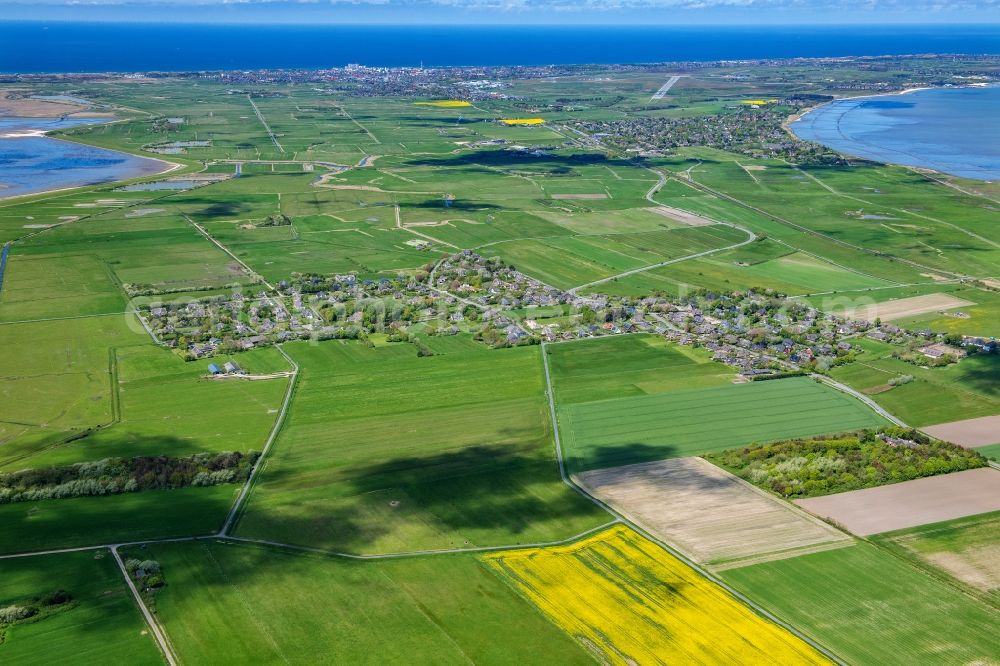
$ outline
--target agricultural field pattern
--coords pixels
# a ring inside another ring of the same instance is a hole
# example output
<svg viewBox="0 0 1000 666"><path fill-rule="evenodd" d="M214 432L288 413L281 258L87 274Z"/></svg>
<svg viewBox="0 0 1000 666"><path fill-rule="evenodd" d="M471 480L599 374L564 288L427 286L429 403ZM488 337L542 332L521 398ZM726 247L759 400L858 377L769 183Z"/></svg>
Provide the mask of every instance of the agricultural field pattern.
<svg viewBox="0 0 1000 666"><path fill-rule="evenodd" d="M144 171L0 200L0 664L719 664L1000 665L1000 185L859 159L795 138L787 120L835 98L999 75L1000 63L956 57L660 65L397 70L343 69L335 75L239 73L14 77L0 86L1 111L67 121L46 140L147 160Z"/></svg>

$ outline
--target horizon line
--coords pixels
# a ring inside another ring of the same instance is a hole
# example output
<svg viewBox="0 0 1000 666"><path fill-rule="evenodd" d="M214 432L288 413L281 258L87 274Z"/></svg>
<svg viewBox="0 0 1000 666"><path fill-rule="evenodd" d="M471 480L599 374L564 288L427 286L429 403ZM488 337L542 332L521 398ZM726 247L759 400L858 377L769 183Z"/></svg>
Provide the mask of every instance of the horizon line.
<svg viewBox="0 0 1000 666"><path fill-rule="evenodd" d="M573 23L523 22L508 21L488 22L401 21L397 22L360 20L320 21L286 21L244 20L228 22L187 20L183 19L165 20L161 17L106 19L81 17L77 18L10 18L0 20L0 27L11 24L35 23L39 24L60 23L100 23L106 25L130 25L138 23L150 23L174 25L193 25L206 27L260 25L288 27L355 27L359 26L407 28L414 27L466 27L477 28L506 27L568 29L585 27L650 29L680 27L736 28L753 27L796 27L829 29L866 27L877 28L921 27L965 27L987 29L1000 29L1000 19L988 21L887 21L833 23L825 22L772 21L751 22L693 21L630 23L613 23L594 21L582 21ZM58 7L70 7L74 5L54 5Z"/></svg>

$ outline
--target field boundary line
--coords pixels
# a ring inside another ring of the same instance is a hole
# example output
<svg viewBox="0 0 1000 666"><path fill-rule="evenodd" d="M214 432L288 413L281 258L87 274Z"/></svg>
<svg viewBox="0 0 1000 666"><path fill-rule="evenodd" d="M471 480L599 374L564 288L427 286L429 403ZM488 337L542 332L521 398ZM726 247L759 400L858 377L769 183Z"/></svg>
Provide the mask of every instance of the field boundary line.
<svg viewBox="0 0 1000 666"><path fill-rule="evenodd" d="M630 270L568 289L565 292L575 295L579 290L599 285L625 277L674 264L711 255L720 252L736 249L756 241L758 237L756 233L745 227L732 223L715 220L715 223L735 229L747 234L748 238L738 243L722 247L712 249ZM651 203L661 206L666 206L655 200L654 196L667 181L666 176L661 172L649 169L659 177L658 182L653 185L644 197Z"/></svg>
<svg viewBox="0 0 1000 666"><path fill-rule="evenodd" d="M283 355L293 368L289 377L289 384L281 408L270 433L262 449L261 454L251 470L250 474L218 534L225 537L228 532L241 512L256 481L272 446L284 424L285 419L297 382L299 366L284 350L281 345L275 345L276 349Z"/></svg>
<svg viewBox="0 0 1000 666"><path fill-rule="evenodd" d="M758 564L774 562L831 550L837 550L854 546L857 542L852 536L844 540L825 542L811 546L805 546L783 551L775 551L758 556L752 556L745 558L706 564L706 568L716 573L729 570L742 568Z"/></svg>
<svg viewBox="0 0 1000 666"><path fill-rule="evenodd" d="M801 248L797 248L783 240L779 239L771 239L776 242L792 250L792 254L797 253L801 253L814 258L823 263L832 265L854 274L885 282L892 282L893 284L880 288L890 288L907 286L898 282L866 273L856 269L837 262L830 259ZM840 293L835 291L830 293ZM779 257L775 260L783 258Z"/></svg>
<svg viewBox="0 0 1000 666"><path fill-rule="evenodd" d="M382 143L372 132L353 117L346 109L343 105L337 105L337 107L345 117L369 136L376 145L381 145Z"/></svg>
<svg viewBox="0 0 1000 666"><path fill-rule="evenodd" d="M127 311L90 314L86 315L72 315L57 317L30 319L24 320L0 321L0 325L24 324L68 320L92 318L97 317L116 316L132 314L133 310L125 310Z"/></svg>
<svg viewBox="0 0 1000 666"><path fill-rule="evenodd" d="M566 475L558 431L551 381L546 354L546 342L541 345L545 368L546 390L549 402L560 472L563 481L617 518L621 522L656 544L704 577L719 586L760 616L783 628L809 645L838 665L845 666L847 664L828 648L758 604L711 572L647 531L636 525L605 503L589 494Z"/></svg>
<svg viewBox="0 0 1000 666"><path fill-rule="evenodd" d="M899 283L894 285L853 289L846 289L787 296L788 299L804 299L819 296L837 294L843 294L893 289L917 286L946 285L954 284L962 282L960 278L949 278L942 280L936 281L905 283ZM778 242L784 244L798 252L809 253L786 243L775 239ZM825 262L830 263L827 259L814 255ZM869 275L856 271L852 271L861 275ZM884 280L886 278L876 278Z"/></svg>
<svg viewBox="0 0 1000 666"><path fill-rule="evenodd" d="M119 375L119 365L117 353L117 347L108 347L109 359L109 366L112 418L112 424L121 422L122 418L121 411L120 384Z"/></svg>
<svg viewBox="0 0 1000 666"><path fill-rule="evenodd" d="M118 546L111 546L110 550L127 585L147 624L152 632L161 652L170 666L177 666L177 661L163 631L155 618L147 607L130 576L118 551Z"/></svg>
<svg viewBox="0 0 1000 666"><path fill-rule="evenodd" d="M868 255L880 257L888 257L902 263L925 271L948 274L956 278L969 277L962 274L927 266L898 255L883 253L873 249L853 244L780 217L775 214L697 181L689 174L687 178L675 175L673 179L696 190L707 193L762 215L775 222L795 229L801 232L824 240Z"/></svg>
<svg viewBox="0 0 1000 666"><path fill-rule="evenodd" d="M1000 248L1000 243L984 237L959 225L901 208L889 207L888 209L900 213L947 226L957 231L968 235L989 245ZM848 194L839 191L823 181L813 174L796 166L795 170L813 181L833 195L874 207L878 207L876 203Z"/></svg>
<svg viewBox="0 0 1000 666"><path fill-rule="evenodd" d="M996 199L984 193L976 192L972 190L967 190L956 184L936 176L937 172L929 172L918 167L906 166L908 170L936 183L955 190L969 197L985 199L992 202L1000 204L1000 199Z"/></svg>
<svg viewBox="0 0 1000 666"><path fill-rule="evenodd" d="M895 537L885 536L890 533L873 534L862 539L866 542L927 575L931 578L952 588L981 604L1000 610L1000 602L991 597L989 590L981 590L953 575L943 568L938 568L909 549L897 540L904 537ZM919 534L907 534L905 538L910 539L923 536ZM976 518L976 514L964 518ZM981 516L989 514L977 514Z"/></svg>
<svg viewBox="0 0 1000 666"><path fill-rule="evenodd" d="M275 287L263 277L216 239L205 229L191 218L188 214L184 213L183 217L203 235L208 240L241 266L248 271L249 275L257 278L272 291L277 291Z"/></svg>
<svg viewBox="0 0 1000 666"><path fill-rule="evenodd" d="M258 119L263 126L274 145L280 154L284 154L285 152L283 146L278 141L262 114L253 100L251 94L247 93L247 98L255 113Z"/></svg>
<svg viewBox="0 0 1000 666"><path fill-rule="evenodd" d="M398 204L394 205L395 213L396 228L406 231L424 239L435 243L453 248L460 251L464 249L451 243L437 239L431 236L415 230L402 222L400 208Z"/></svg>
<svg viewBox="0 0 1000 666"><path fill-rule="evenodd" d="M344 559L359 560L377 560L400 559L441 555L472 554L550 547L569 544L606 529L621 522L617 518L561 540L518 544L508 544L493 546L396 552L388 553L359 554L269 540L219 534L215 537L220 540L265 546Z"/></svg>

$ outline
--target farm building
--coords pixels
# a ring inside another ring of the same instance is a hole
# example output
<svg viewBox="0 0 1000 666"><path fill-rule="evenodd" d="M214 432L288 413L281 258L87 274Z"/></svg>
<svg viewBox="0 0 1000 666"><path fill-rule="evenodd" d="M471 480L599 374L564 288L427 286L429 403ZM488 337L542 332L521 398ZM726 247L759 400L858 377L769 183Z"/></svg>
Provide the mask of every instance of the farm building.
<svg viewBox="0 0 1000 666"><path fill-rule="evenodd" d="M219 374L222 372L218 365L212 363L208 365L208 370L210 374L215 375Z"/></svg>

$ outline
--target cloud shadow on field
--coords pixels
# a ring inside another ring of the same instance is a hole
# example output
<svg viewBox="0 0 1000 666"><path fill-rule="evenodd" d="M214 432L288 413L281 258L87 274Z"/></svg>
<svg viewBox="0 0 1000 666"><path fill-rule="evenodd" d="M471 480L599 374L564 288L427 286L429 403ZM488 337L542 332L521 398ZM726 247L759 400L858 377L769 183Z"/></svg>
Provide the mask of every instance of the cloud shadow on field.
<svg viewBox="0 0 1000 666"><path fill-rule="evenodd" d="M456 107L453 109L446 109L457 113L451 117L445 116L438 117L413 115L397 116L393 116L392 119L412 127L424 127L430 125L443 127L468 125L486 122L481 118L471 118L463 117L459 119L458 114L469 107Z"/></svg>
<svg viewBox="0 0 1000 666"><path fill-rule="evenodd" d="M406 543L405 532L410 529L438 534L431 548L458 547L474 538L480 546L519 542L520 534L526 543L537 539L531 532L544 523L548 535L553 525L586 523L581 530L568 526L565 537L611 518L560 481L557 463L532 428L530 433L506 429L496 433L505 443L479 444L444 452L395 456L376 462L330 470L329 496L302 502L294 501L298 474L295 469L267 470L257 488L261 501L251 500L243 526L236 532L240 536L274 539L353 553L372 553L373 543L382 536ZM428 546L416 542L396 550L413 550ZM317 486L308 489L309 498L317 498Z"/></svg>
<svg viewBox="0 0 1000 666"><path fill-rule="evenodd" d="M1000 398L1000 355L996 354L976 355L962 361L969 369L962 373L961 383L984 395L995 399Z"/></svg>
<svg viewBox="0 0 1000 666"><path fill-rule="evenodd" d="M567 471L571 473L581 473L594 470L655 461L671 458L678 457L678 447L668 444L653 445L641 442L628 443L587 447L578 452L565 451Z"/></svg>
<svg viewBox="0 0 1000 666"><path fill-rule="evenodd" d="M450 205L445 205L446 199L432 199L419 202L398 204L402 212L408 209L436 209L460 211L465 210L471 211L478 210L498 210L504 207L486 202L468 201L461 199L455 199L450 201Z"/></svg>
<svg viewBox="0 0 1000 666"><path fill-rule="evenodd" d="M577 167L601 166L635 167L641 163L608 157L602 153L574 153L570 154L552 153L536 156L529 151L501 150L488 150L476 150L450 155L421 157L407 161L410 166L443 167L458 167L531 168L537 170L546 170L563 173Z"/></svg>

